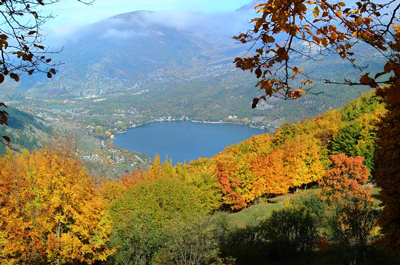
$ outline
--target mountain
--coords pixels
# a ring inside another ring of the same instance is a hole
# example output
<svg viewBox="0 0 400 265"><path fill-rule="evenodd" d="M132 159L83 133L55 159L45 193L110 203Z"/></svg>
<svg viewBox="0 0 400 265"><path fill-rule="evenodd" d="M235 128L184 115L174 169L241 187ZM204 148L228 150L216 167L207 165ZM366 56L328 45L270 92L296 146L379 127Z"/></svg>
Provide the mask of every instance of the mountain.
<svg viewBox="0 0 400 265"><path fill-rule="evenodd" d="M256 109L251 109L252 98L263 94L254 87L257 81L253 74L236 69L233 61L235 57L245 55L250 46L237 43L231 36L248 30L250 18L256 16L252 7L257 1L233 12L222 14L202 14L182 12L161 12L137 11L118 15L83 28L71 35L62 52L58 55L54 55L53 60L65 62L53 79L41 79L39 75L27 78L30 83L25 82L26 90L25 95L29 98L53 98L74 101L71 107L77 115L72 117L74 121L78 119L87 126L96 124L115 129L114 125L124 123L133 125L170 116L174 118L188 117L193 119L207 121L229 121L228 116L237 116L239 121L248 120L259 126L274 123L279 124L282 120L296 121L322 113L328 109L341 107L349 100L358 96L367 89L327 85L323 83L323 79L337 80L337 76L353 79L361 74L338 56L327 56L324 60L308 61L296 57L296 63L303 68L305 73L316 79L313 90L319 95L308 94L300 100L289 103L276 98L269 98ZM356 53L361 55L358 62L369 65L372 73L381 65L378 58L371 62L370 57L378 57L375 51L361 45ZM299 49L303 43L294 43Z"/></svg>
<svg viewBox="0 0 400 265"><path fill-rule="evenodd" d="M138 11L119 15L101 21L83 29L74 36L75 41L66 44L61 54L53 58L66 63L59 68L59 73L51 80L37 80L29 94L67 94L74 97L112 94L120 92L139 91L149 85L156 85L168 82L193 79L197 75L202 75L205 79L209 71L227 72L234 69L232 62L235 57L243 54L245 47L237 45L231 38L239 28L233 24L227 25L223 21L229 15L207 15L172 12L158 13L147 11Z"/></svg>

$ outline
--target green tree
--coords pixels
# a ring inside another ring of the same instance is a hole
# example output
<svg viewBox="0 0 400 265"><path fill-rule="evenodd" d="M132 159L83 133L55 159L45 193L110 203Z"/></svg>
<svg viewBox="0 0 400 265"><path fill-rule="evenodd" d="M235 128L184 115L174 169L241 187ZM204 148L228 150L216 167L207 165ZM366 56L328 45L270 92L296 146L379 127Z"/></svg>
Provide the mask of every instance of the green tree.
<svg viewBox="0 0 400 265"><path fill-rule="evenodd" d="M175 264L186 264L190 265L205 264L210 264L212 261L217 259L219 252L219 244L220 230L216 221L216 218L210 215L206 216L193 215L189 220L174 219L166 227L166 232L168 236L168 240L164 247L161 251L159 256L160 262L165 263L169 261L175 262Z"/></svg>
<svg viewBox="0 0 400 265"><path fill-rule="evenodd" d="M358 264L358 261L364 262L367 260L362 260L365 256L368 244L374 239L371 236L371 231L377 224L377 219L379 212L374 206L372 201L365 198L361 198L351 195L342 199L341 199L334 204L332 208L332 213L329 219L329 226L334 240L336 240L347 254L350 264Z"/></svg>
<svg viewBox="0 0 400 265"><path fill-rule="evenodd" d="M117 251L113 258L114 264L148 264L153 262L158 252L161 248L168 240L165 228L168 223L176 218L184 220L191 218L193 214L198 213L203 211L199 199L195 196L196 192L195 188L182 183L179 179L165 177L155 180L142 182L134 185L114 201L111 206L109 212L114 223L113 233L111 238L112 246L117 248Z"/></svg>
<svg viewBox="0 0 400 265"><path fill-rule="evenodd" d="M321 220L322 208L321 203L312 199L301 201L287 201L282 210L274 211L270 217L260 226L264 237L270 241L272 253L275 258L282 260L293 261L295 257L299 254L311 251L315 245L319 236L319 228L321 224Z"/></svg>
<svg viewBox="0 0 400 265"><path fill-rule="evenodd" d="M347 125L343 128L340 130L338 135L333 141L331 145L331 148L332 154L337 155L341 153L343 153L347 155L348 156L358 156L357 152L356 147L361 136L361 128L358 122L354 120L354 121Z"/></svg>

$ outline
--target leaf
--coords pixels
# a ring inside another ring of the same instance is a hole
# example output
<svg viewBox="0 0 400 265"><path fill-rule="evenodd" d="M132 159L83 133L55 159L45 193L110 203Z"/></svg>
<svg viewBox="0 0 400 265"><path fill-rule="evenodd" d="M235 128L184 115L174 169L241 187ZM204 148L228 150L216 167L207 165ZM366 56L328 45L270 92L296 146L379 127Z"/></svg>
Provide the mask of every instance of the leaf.
<svg viewBox="0 0 400 265"><path fill-rule="evenodd" d="M259 98L254 98L253 100L252 107L253 109L256 108L259 101Z"/></svg>
<svg viewBox="0 0 400 265"><path fill-rule="evenodd" d="M0 39L0 49L2 49L4 45L5 49L9 48L8 47L8 42L6 40L2 39Z"/></svg>
<svg viewBox="0 0 400 265"><path fill-rule="evenodd" d="M305 94L307 92L303 89L300 89L296 90L303 94Z"/></svg>
<svg viewBox="0 0 400 265"><path fill-rule="evenodd" d="M259 78L260 78L262 74L262 70L259 68L258 67L255 71L255 73L258 79Z"/></svg>
<svg viewBox="0 0 400 265"><path fill-rule="evenodd" d="M32 69L28 71L28 74L31 75L34 73L34 69Z"/></svg>
<svg viewBox="0 0 400 265"><path fill-rule="evenodd" d="M316 6L313 11L313 13L314 17L318 17L320 12L319 8L317 7L319 6Z"/></svg>
<svg viewBox="0 0 400 265"><path fill-rule="evenodd" d="M47 76L48 78L52 78L52 74L49 72L48 71Z"/></svg>
<svg viewBox="0 0 400 265"><path fill-rule="evenodd" d="M391 72L393 69L393 65L390 61L386 63L384 67L384 71L387 73Z"/></svg>
<svg viewBox="0 0 400 265"><path fill-rule="evenodd" d="M4 75L2 74L0 74L0 83L3 83L5 79Z"/></svg>
<svg viewBox="0 0 400 265"><path fill-rule="evenodd" d="M3 140L4 138L9 144L11 142L11 138L7 136L2 136Z"/></svg>
<svg viewBox="0 0 400 265"><path fill-rule="evenodd" d="M17 82L19 82L19 76L17 74L13 73L12 74L11 72L10 77L16 81Z"/></svg>
<svg viewBox="0 0 400 265"><path fill-rule="evenodd" d="M375 80L370 77L369 78L369 73L367 73L360 78L360 82L365 85L367 85L374 88L378 87L378 85L375 81Z"/></svg>
<svg viewBox="0 0 400 265"><path fill-rule="evenodd" d="M301 73L303 72L303 69L295 67L291 70L296 74Z"/></svg>
<svg viewBox="0 0 400 265"><path fill-rule="evenodd" d="M53 68L49 70L51 71L50 72L54 74L56 74L56 70Z"/></svg>
<svg viewBox="0 0 400 265"><path fill-rule="evenodd" d="M1 34L0 37L0 39L6 40L8 37L7 35L3 34Z"/></svg>

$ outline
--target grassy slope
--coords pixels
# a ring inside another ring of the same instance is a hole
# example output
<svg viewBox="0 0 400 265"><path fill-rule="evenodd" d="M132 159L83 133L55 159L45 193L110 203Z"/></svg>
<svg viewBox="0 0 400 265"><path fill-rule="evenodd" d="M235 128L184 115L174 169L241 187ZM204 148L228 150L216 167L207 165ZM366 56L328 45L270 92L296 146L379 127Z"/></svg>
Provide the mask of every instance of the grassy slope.
<svg viewBox="0 0 400 265"><path fill-rule="evenodd" d="M11 147L17 149L27 149L31 150L38 147L41 147L42 143L48 141L54 137L54 132L52 128L42 119L31 114L24 112L12 107L9 107L5 110L9 113L8 120L8 126L0 125L0 136L7 136L11 138ZM0 154L6 152L5 146L0 144Z"/></svg>
<svg viewBox="0 0 400 265"><path fill-rule="evenodd" d="M311 193L315 193L318 189L311 189L309 190L303 191L296 193L292 194L288 194L269 199L263 202L261 202L238 212L230 214L228 218L232 225L237 224L244 226L255 225L270 216L274 210L278 210L281 209L285 200L295 198L306 195Z"/></svg>

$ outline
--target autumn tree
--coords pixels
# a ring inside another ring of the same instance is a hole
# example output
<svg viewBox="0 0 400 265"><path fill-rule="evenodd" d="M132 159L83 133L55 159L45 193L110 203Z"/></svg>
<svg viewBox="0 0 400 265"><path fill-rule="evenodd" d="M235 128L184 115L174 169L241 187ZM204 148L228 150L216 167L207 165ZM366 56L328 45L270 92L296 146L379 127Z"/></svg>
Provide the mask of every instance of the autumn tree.
<svg viewBox="0 0 400 265"><path fill-rule="evenodd" d="M400 182L400 153L399 149L400 137L400 102L397 102L390 99L391 95L391 90L384 89L379 93L386 98L389 97L386 101L388 102L388 114L383 120L378 131L378 152L376 162L377 167L376 178L376 182L379 187L381 187L380 198L384 207L379 219L379 224L382 228L382 232L384 235L382 242L391 253L400 254L400 226L399 222L400 218L400 199L398 189L398 185Z"/></svg>
<svg viewBox="0 0 400 265"><path fill-rule="evenodd" d="M313 78L301 69L298 58L315 60L327 55L336 55L345 60L361 73L359 79L325 80L325 83L368 86L376 89L380 85L387 85L386 98L391 113L381 124L379 146L382 150L378 152L377 161L392 161L391 154L399 153L399 145L395 143L384 133L396 130L396 116L397 110L400 105L400 32L399 21L400 3L396 1L376 1L368 0L347 4L341 1L319 0L269 0L255 7L260 16L253 19L254 27L246 33L242 33L234 38L243 43L251 42L256 52L245 58L236 58L235 63L238 68L252 72L260 79L257 85L263 93L260 97L253 99L253 109L261 99L265 100L271 96L276 96L286 99L295 99L301 97L313 85ZM393 168L385 168L390 164L384 163L377 168L377 182L382 188L382 201L385 206L380 222L383 227L388 248L396 253L400 253L400 233L392 231L400 231L400 225L397 221L400 217L399 205L389 187L394 188L390 183L398 182L398 163L392 164ZM357 53L356 47L360 44L371 47L379 53L385 62L381 71L372 76L356 59ZM389 171L396 175L385 174Z"/></svg>
<svg viewBox="0 0 400 265"><path fill-rule="evenodd" d="M351 264L356 264L357 261L364 256L366 250L367 244L371 242L372 237L370 235L371 231L377 224L377 220L378 210L374 206L369 187L364 187L368 180L369 172L367 168L363 163L363 157L347 157L344 153L331 156L331 169L327 171L324 178L320 181L321 187L321 196L330 206L331 215L328 219L329 226L334 240L336 240L346 253Z"/></svg>
<svg viewBox="0 0 400 265"><path fill-rule="evenodd" d="M320 182L320 186L322 187L321 194L323 198L329 201L335 201L350 196L354 196L360 198L368 198L371 191L363 186L368 182L369 171L363 164L363 157L349 157L342 153L342 154L331 156L331 168L326 172L324 177Z"/></svg>
<svg viewBox="0 0 400 265"><path fill-rule="evenodd" d="M218 156L216 161L216 169L215 174L216 174L222 195L222 203L226 205L231 205L231 209L240 209L246 207L247 204L245 200L241 195L239 191L241 184L240 180L236 178L233 178L236 169L237 163L236 161L231 161L231 157L225 155L223 156Z"/></svg>
<svg viewBox="0 0 400 265"><path fill-rule="evenodd" d="M323 164L322 165L320 155L321 145L318 140L310 135L301 135L294 140L288 142L282 146L284 157L284 170L286 178L289 182L289 187L294 189L301 188L303 184L307 184L318 181L323 175L325 171Z"/></svg>
<svg viewBox="0 0 400 265"><path fill-rule="evenodd" d="M201 158L190 162L190 164L181 168L178 174L181 179L187 184L194 187L196 191L196 195L200 200L203 209L207 212L211 212L216 210L221 207L222 195L220 191L220 187L217 180L217 175L215 174L216 168L215 161L205 158ZM182 171L187 171L183 174Z"/></svg>
<svg viewBox="0 0 400 265"><path fill-rule="evenodd" d="M56 153L50 150L44 150L30 154L26 151L21 154L10 154L0 159L0 213L2 217L0 221L0 263L4 264L73 263L92 263L99 260L105 260L114 252L107 245L111 228L110 220L106 217L104 202L96 194L93 182L89 177L83 166L73 155L66 153Z"/></svg>
<svg viewBox="0 0 400 265"><path fill-rule="evenodd" d="M371 46L378 50L387 61L382 72L370 78L369 73L363 74L359 81L344 80L342 83L350 85L366 85L376 88L380 84L397 84L400 71L398 53L399 41L395 32L399 29L395 23L399 21L398 13L400 6L396 1L388 1L382 4L371 1L356 2L354 6L348 6L343 2L323 0L310 1L306 0L270 0L255 7L261 16L253 19L254 28L246 33L241 34L235 38L243 43L256 42L253 47L259 47L252 57L236 58L236 66L243 70L248 70L255 73L256 77L261 79L256 85L266 94L254 100L253 108L257 105L260 99L266 100L267 96L280 96L286 99L293 99L298 98L305 93L312 80L297 64L295 58L318 59L323 55L336 54L350 63L357 69L363 70L362 66L358 65L353 50L358 43L363 43ZM394 73L394 76L389 75L382 81L375 80L387 73ZM302 78L301 83L297 82L298 77ZM381 19L385 15L389 19ZM277 42L278 34L281 41ZM325 82L332 83L329 79Z"/></svg>

